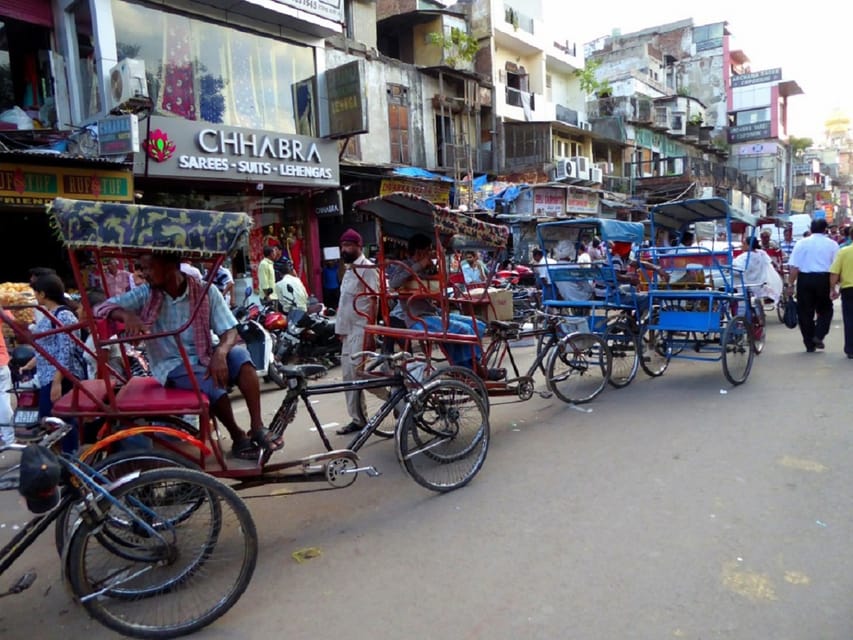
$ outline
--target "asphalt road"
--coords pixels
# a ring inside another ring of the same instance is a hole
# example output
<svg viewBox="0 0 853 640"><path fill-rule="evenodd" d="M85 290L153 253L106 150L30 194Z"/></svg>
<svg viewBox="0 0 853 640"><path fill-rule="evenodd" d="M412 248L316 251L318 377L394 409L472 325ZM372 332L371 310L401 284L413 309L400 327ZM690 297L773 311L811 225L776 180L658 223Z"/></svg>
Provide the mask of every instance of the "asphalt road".
<svg viewBox="0 0 853 640"><path fill-rule="evenodd" d="M851 362L842 354L839 310L824 353L805 354L798 336L772 318L766 352L757 359L748 383L734 389L725 381L719 364L676 361L662 378L651 379L642 374L626 389L609 389L582 410L541 398L492 407L492 444L483 470L468 487L445 495L432 494L408 479L397 463L391 441L378 441L362 450L362 460L384 472L378 479L362 477L349 489L282 496L307 484L246 490L261 538L260 562L247 593L224 618L196 635L200 638L381 639L702 639L849 640L853 635L853 561L849 547L853 534L850 399ZM0 638L114 638L75 605L62 584L50 534L45 536L0 579L3 589L28 568L35 568L40 578L28 592L0 600ZM0 494L0 541L5 542L27 515L15 493ZM299 417L288 433L286 456L310 451L315 435ZM342 399L328 395L314 405L324 422L345 422ZM318 557L298 563L291 554L309 547L320 551ZM263 400L271 413L278 393L267 393Z"/></svg>

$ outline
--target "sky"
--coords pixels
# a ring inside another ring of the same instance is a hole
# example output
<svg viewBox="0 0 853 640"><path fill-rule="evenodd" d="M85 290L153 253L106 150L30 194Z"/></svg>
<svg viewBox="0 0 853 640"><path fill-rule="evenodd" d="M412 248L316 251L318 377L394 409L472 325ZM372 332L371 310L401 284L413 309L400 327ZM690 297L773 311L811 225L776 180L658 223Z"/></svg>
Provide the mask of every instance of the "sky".
<svg viewBox="0 0 853 640"><path fill-rule="evenodd" d="M668 0L641 3L634 0L609 0L604 4L584 3L584 9L578 10L577 5L566 0L553 0L563 14L561 22L566 25L565 39L583 44L609 34L615 28L626 34L658 25L692 18L695 26L716 22L728 22L731 50L741 49L750 60L752 71L781 67L783 81L795 80L805 94L789 98L789 135L812 138L817 144L824 140L824 123L833 112L840 110L849 117L853 117L853 80L849 72L850 54L845 51L844 44L852 38L847 20L828 5L808 5L760 3L753 0L716 0L691 6L687 3Z"/></svg>

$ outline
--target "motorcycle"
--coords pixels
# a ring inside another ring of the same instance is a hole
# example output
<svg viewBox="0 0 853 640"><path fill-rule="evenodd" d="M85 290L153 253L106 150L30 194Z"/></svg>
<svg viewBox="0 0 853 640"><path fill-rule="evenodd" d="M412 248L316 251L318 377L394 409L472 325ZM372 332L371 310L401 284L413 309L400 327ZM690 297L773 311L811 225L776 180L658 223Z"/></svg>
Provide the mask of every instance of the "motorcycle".
<svg viewBox="0 0 853 640"><path fill-rule="evenodd" d="M15 430L15 437L20 441L25 441L36 437L40 425L39 414L39 389L35 374L35 369L23 370L23 367L35 357L35 350L26 344L15 348L11 351L9 365L12 388L9 392L15 395L16 401L12 419L12 425Z"/></svg>
<svg viewBox="0 0 853 640"><path fill-rule="evenodd" d="M266 382L271 381L283 389L287 384L284 377L279 370L274 353L275 341L273 336L265 325L276 326L273 322L274 318L269 314L263 317L260 307L249 300L253 290L247 286L245 301L234 310L234 315L238 322L237 330L249 353L258 375Z"/></svg>
<svg viewBox="0 0 853 640"><path fill-rule="evenodd" d="M288 309L285 328L277 334L274 352L276 361L285 364L292 361L300 362L318 362L329 368L340 364L341 343L335 333L334 311L323 307L322 303L314 302L309 298L308 311L296 308L294 298L282 300L283 307ZM292 289L288 286L288 292L292 294Z"/></svg>

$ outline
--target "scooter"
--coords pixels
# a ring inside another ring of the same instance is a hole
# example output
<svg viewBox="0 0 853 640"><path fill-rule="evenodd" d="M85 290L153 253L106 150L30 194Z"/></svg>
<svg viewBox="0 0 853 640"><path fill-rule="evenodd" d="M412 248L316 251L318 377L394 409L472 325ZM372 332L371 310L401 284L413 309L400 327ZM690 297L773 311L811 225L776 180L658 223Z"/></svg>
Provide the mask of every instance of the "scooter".
<svg viewBox="0 0 853 640"><path fill-rule="evenodd" d="M249 353L258 375L266 382L271 381L283 389L286 385L285 377L279 371L274 355L274 338L261 321L261 310L257 304L249 301L252 291L251 287L247 287L245 301L233 311L238 322L237 330Z"/></svg>
<svg viewBox="0 0 853 640"><path fill-rule="evenodd" d="M318 362L329 368L339 365L342 346L335 333L335 321L333 316L326 315L326 311L311 312L310 309L318 307L309 301L309 312L304 311L295 307L295 297L283 301L285 308L290 307L287 313L286 329L277 335L275 353L276 360L284 364L294 360L298 362ZM292 296L293 290L288 286L288 291ZM330 309L328 313L335 314Z"/></svg>

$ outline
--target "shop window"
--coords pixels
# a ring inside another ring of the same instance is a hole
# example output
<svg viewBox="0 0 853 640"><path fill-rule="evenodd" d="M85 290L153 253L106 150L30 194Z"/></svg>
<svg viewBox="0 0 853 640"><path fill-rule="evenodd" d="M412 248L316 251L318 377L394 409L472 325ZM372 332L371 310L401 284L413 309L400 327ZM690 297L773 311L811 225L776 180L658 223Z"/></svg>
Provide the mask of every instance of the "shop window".
<svg viewBox="0 0 853 640"><path fill-rule="evenodd" d="M28 119L33 120L46 127L56 126L55 101L49 55L50 43L50 32L48 28L38 26L0 16L0 113L17 107L23 112L8 118L1 128L32 128L32 122L27 127Z"/></svg>
<svg viewBox="0 0 853 640"><path fill-rule="evenodd" d="M89 119L99 114L102 110L102 104L96 64L95 46L89 2L77 2L70 11L73 17L75 28L76 48L78 60L77 71L78 69L79 111L81 120Z"/></svg>
<svg viewBox="0 0 853 640"><path fill-rule="evenodd" d="M144 61L149 96L152 100L155 113L239 127L265 129L285 133L297 132L292 85L315 75L313 48L286 42L201 20L129 3L122 0L112 0L118 59L133 58Z"/></svg>
<svg viewBox="0 0 853 640"><path fill-rule="evenodd" d="M390 161L395 163L404 164L410 164L409 135L409 112L408 91L407 87L390 83L387 87L387 95L389 116L388 120L390 143Z"/></svg>

